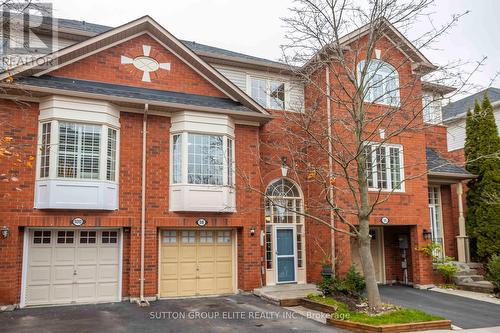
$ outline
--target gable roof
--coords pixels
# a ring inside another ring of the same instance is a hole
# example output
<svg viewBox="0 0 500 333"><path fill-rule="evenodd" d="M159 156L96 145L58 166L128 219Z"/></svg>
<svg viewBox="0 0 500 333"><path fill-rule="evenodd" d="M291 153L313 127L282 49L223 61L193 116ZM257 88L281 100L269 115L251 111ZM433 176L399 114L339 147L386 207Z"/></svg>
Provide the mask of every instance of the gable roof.
<svg viewBox="0 0 500 333"><path fill-rule="evenodd" d="M286 69L289 67L285 64L280 62L229 50L200 43L193 41L179 40L185 45L200 56L221 59L233 60L237 62L253 63L256 65L260 65L268 67L275 67L281 69ZM113 29L113 27L81 21L57 18L57 24L59 32L89 36L94 36Z"/></svg>
<svg viewBox="0 0 500 333"><path fill-rule="evenodd" d="M442 108L443 121L450 121L461 118L465 117L468 109L474 107L475 102L476 98L481 104L484 95L486 92L489 98L492 103L500 101L500 89L498 88L491 87L464 98L448 104Z"/></svg>
<svg viewBox="0 0 500 333"><path fill-rule="evenodd" d="M33 76L38 77L85 57L96 53L142 34L147 33L171 52L182 60L231 99L239 102L251 110L266 115L270 115L266 110L233 83L208 64L189 48L177 39L149 16L144 16L140 18L113 29L105 31L100 34L83 41L67 47L28 63L14 68L8 72L0 74L0 81L10 76ZM56 64L48 69L37 64L41 63L47 63L49 60ZM40 61L41 58L47 61Z"/></svg>
<svg viewBox="0 0 500 333"><path fill-rule="evenodd" d="M431 148L426 147L426 151L427 169L429 176L439 176L452 178L463 179L473 178L474 176L462 167L457 165L453 162L448 160L440 155L437 151Z"/></svg>

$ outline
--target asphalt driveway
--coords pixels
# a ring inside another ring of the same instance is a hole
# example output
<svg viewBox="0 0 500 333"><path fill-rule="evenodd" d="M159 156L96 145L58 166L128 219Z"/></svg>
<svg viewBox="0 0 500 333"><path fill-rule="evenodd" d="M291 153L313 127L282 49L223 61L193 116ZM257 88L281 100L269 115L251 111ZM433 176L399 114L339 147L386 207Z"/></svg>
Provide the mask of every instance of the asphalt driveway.
<svg viewBox="0 0 500 333"><path fill-rule="evenodd" d="M500 326L500 305L471 299L469 298L436 292L431 290L421 290L408 287L396 286L381 286L380 291L382 299L387 302L419 310L444 317L452 321L452 324L461 328L482 328L487 327Z"/></svg>
<svg viewBox="0 0 500 333"><path fill-rule="evenodd" d="M108 304L32 308L0 313L0 332L62 332L66 333L95 332L174 332L178 333L189 332L220 332L243 333L270 332L274 333L289 332L343 332L306 318L277 306L267 303L252 295L237 295L225 297L177 299L152 302L150 307L140 308L128 302Z"/></svg>

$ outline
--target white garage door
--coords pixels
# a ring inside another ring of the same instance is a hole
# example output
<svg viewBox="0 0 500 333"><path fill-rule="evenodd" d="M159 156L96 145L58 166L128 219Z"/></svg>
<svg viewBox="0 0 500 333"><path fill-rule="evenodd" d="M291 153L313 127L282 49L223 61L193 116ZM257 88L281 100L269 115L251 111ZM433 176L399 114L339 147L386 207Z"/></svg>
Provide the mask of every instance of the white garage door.
<svg viewBox="0 0 500 333"><path fill-rule="evenodd" d="M46 230L30 230L26 278L25 305L32 305L86 303L120 301L119 288L120 232L116 230Z"/></svg>

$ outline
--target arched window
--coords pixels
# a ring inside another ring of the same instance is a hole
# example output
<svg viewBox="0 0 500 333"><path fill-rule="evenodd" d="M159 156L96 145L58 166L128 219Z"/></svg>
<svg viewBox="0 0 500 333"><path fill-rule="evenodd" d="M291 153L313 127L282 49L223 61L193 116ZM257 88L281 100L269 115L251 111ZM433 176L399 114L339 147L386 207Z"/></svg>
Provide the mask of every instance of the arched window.
<svg viewBox="0 0 500 333"><path fill-rule="evenodd" d="M268 186L266 193L266 223L302 223L302 216L296 213L298 212L302 212L302 197L298 188L293 182L285 178L282 178L275 181Z"/></svg>
<svg viewBox="0 0 500 333"><path fill-rule="evenodd" d="M304 217L299 213L303 212L303 197L297 185L288 179L284 178L280 178L272 182L268 187L266 191L265 208L266 236L266 269L273 269L273 255L274 251L273 239L273 235L276 225L281 224L293 224L296 231L297 267L301 270L305 264L304 251L305 253L304 232Z"/></svg>
<svg viewBox="0 0 500 333"><path fill-rule="evenodd" d="M364 78L365 102L371 102L379 104L384 104L394 106L400 106L399 78L397 70L391 65L380 60L372 59L368 64ZM358 77L361 78L363 69L364 69L366 63L365 59L357 65Z"/></svg>

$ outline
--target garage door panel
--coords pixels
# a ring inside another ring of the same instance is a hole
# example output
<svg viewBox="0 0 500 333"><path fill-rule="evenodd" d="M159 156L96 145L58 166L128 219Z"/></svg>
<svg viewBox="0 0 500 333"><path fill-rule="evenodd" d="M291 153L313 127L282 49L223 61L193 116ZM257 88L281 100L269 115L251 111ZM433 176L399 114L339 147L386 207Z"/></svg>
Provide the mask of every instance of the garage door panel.
<svg viewBox="0 0 500 333"><path fill-rule="evenodd" d="M97 272L98 275L97 280L99 282L108 282L117 281L117 277L119 272L119 266L117 265L101 265L103 264L99 265L99 269Z"/></svg>
<svg viewBox="0 0 500 333"><path fill-rule="evenodd" d="M99 262L102 264L116 263L118 260L119 255L118 251L116 247L114 248L105 247L99 249Z"/></svg>
<svg viewBox="0 0 500 333"><path fill-rule="evenodd" d="M42 285L38 286L32 286L27 292L27 293L26 297L29 302L33 304L45 304L49 303L50 295L50 286L48 285Z"/></svg>
<svg viewBox="0 0 500 333"><path fill-rule="evenodd" d="M77 264L79 265L84 264L82 265L89 264L94 264L97 262L98 258L98 249L95 247L85 247L87 246L78 248L77 255Z"/></svg>
<svg viewBox="0 0 500 333"><path fill-rule="evenodd" d="M28 284L35 285L45 284L49 284L50 282L51 274L51 270L49 266L42 267L34 266L36 267L32 267L28 274Z"/></svg>
<svg viewBox="0 0 500 333"><path fill-rule="evenodd" d="M220 294L234 292L233 285L233 253L232 232L222 231L224 238L218 237L220 231L203 230L194 232L190 231L163 231L162 235L160 256L161 260L160 267L160 296L165 297ZM231 236L228 243L227 235Z"/></svg>
<svg viewBox="0 0 500 333"><path fill-rule="evenodd" d="M40 231L30 232L26 286L26 296L25 301L26 305L62 304L113 301L119 301L119 280L120 240L115 238L111 242L108 238L106 244L100 244L104 236L103 231L95 230L89 230L81 231L74 229L70 230L41 231L45 238L40 240ZM59 236L51 239L45 236L46 233ZM35 232L39 235L35 240ZM89 242L82 242L83 238ZM68 238L68 234L72 236Z"/></svg>
<svg viewBox="0 0 500 333"><path fill-rule="evenodd" d="M53 285L52 290L52 298L50 301L54 303L70 303L73 299L73 284L61 284L59 285Z"/></svg>
<svg viewBox="0 0 500 333"><path fill-rule="evenodd" d="M198 281L198 294L202 295L206 295L213 294L217 293L216 288L216 281L215 277L211 278L200 278Z"/></svg>
<svg viewBox="0 0 500 333"><path fill-rule="evenodd" d="M69 264L73 265L75 260L75 248L71 247L55 247L54 250L54 264L57 265L69 265Z"/></svg>
<svg viewBox="0 0 500 333"><path fill-rule="evenodd" d="M73 283L74 277L74 267L73 265L69 266L70 265L66 266L54 266L52 269L52 283L55 284L64 284Z"/></svg>
<svg viewBox="0 0 500 333"><path fill-rule="evenodd" d="M76 282L79 283L94 283L96 282L97 272L97 266L95 265L79 265L77 269Z"/></svg>
<svg viewBox="0 0 500 333"><path fill-rule="evenodd" d="M178 277L178 263L176 262L174 263L165 263L161 264L161 279L177 279Z"/></svg>
<svg viewBox="0 0 500 333"><path fill-rule="evenodd" d="M179 280L179 295L182 296L187 296L194 295L196 294L197 284L197 280L196 278L192 278L190 279L185 279Z"/></svg>
<svg viewBox="0 0 500 333"><path fill-rule="evenodd" d="M33 247L32 252L30 256L29 264L32 266L43 265L50 265L52 261L52 248L50 247Z"/></svg>

